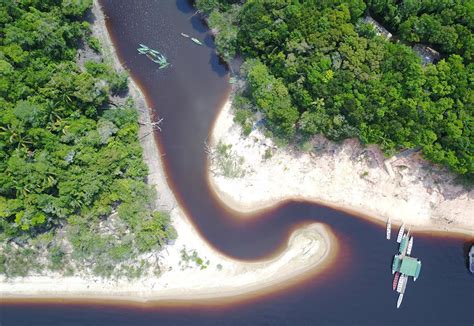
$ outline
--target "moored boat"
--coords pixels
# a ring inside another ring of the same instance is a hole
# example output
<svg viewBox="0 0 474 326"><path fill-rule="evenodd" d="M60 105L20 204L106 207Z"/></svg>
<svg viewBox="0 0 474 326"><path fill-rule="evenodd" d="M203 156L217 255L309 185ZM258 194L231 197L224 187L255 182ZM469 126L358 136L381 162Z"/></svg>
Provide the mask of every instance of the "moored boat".
<svg viewBox="0 0 474 326"><path fill-rule="evenodd" d="M180 33L181 36L188 38L191 37L189 35L184 33Z"/></svg>
<svg viewBox="0 0 474 326"><path fill-rule="evenodd" d="M399 270L401 261L399 255L395 255L393 259L392 268L392 274L393 274Z"/></svg>
<svg viewBox="0 0 474 326"><path fill-rule="evenodd" d="M408 238L406 234L405 233L402 237L402 239L399 246L399 253L403 256L405 256L407 251L408 242Z"/></svg>
<svg viewBox="0 0 474 326"><path fill-rule="evenodd" d="M421 270L421 261L417 261L417 264L414 277L414 281L416 281L420 274Z"/></svg>
<svg viewBox="0 0 474 326"><path fill-rule="evenodd" d="M397 302L397 309L399 308L401 304L403 299L403 295L405 294L401 293L400 292Z"/></svg>
<svg viewBox="0 0 474 326"><path fill-rule="evenodd" d="M390 240L391 236L391 222L390 217L387 222L386 232L386 236L387 240Z"/></svg>
<svg viewBox="0 0 474 326"><path fill-rule="evenodd" d="M395 290L397 287L400 275L400 273L398 272L396 272L393 280L392 288L395 292Z"/></svg>
<svg viewBox="0 0 474 326"><path fill-rule="evenodd" d="M406 282L408 278L404 275L402 274L399 279L396 289L397 292L400 293L404 293L406 286Z"/></svg>
<svg viewBox="0 0 474 326"><path fill-rule="evenodd" d="M408 243L407 251L407 255L411 255L411 253L413 246L413 236L411 236Z"/></svg>
<svg viewBox="0 0 474 326"><path fill-rule="evenodd" d="M469 268L471 273L474 273L474 246L471 246L469 253Z"/></svg>
<svg viewBox="0 0 474 326"><path fill-rule="evenodd" d="M405 228L405 224L401 224L403 225L401 226L397 237L397 243L400 243L402 239L404 232Z"/></svg>

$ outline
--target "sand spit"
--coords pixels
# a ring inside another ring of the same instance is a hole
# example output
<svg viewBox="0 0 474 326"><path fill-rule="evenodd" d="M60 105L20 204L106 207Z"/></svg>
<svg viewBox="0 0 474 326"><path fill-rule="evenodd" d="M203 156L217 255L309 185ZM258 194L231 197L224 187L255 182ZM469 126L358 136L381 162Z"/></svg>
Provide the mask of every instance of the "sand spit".
<svg viewBox="0 0 474 326"><path fill-rule="evenodd" d="M291 285L328 267L337 253L337 242L328 228L320 224L310 224L293 232L288 241L288 248L270 260L258 262L242 262L226 257L207 244L199 234L178 204L167 182L160 155L153 133L149 109L144 97L137 85L131 80L129 85L131 95L134 99L139 111L141 144L143 148L145 161L149 168L149 183L155 186L158 194L157 203L160 209L169 211L178 234L178 238L174 244L166 246L162 252L150 255L149 261L160 267L161 275L144 277L132 281L125 279L111 280L88 276L75 276L67 277L55 274L8 279L0 278L0 295L2 301L11 300L58 299L101 300L113 300L141 302L170 300L174 302L196 299L231 298L237 301L241 295L251 296L263 295ZM100 40L105 52L105 56L111 60L117 70L123 69L117 57L105 27L104 17L97 1L94 1L93 12L96 18L93 28L93 34ZM190 257L193 253L203 261L200 265ZM183 252L189 257L183 259Z"/></svg>
<svg viewBox="0 0 474 326"><path fill-rule="evenodd" d="M454 183L454 176L437 168L420 158L418 153L406 152L386 160L375 146L362 147L357 140L348 140L339 145L328 141L322 137L315 138L312 142L313 151L307 152L277 148L271 140L265 137L261 130L255 128L247 138L241 135L241 127L234 122L230 99L216 120L211 136L211 151L216 149L218 142L231 146L232 156L243 158L242 169L246 172L242 178L227 178L220 173L215 159L211 159L209 181L217 197L234 210L247 213L266 208L284 200L292 199L309 200L384 222L390 217L396 223L404 222L421 231L439 231L454 232L474 235L474 191L469 191Z"/></svg>
<svg viewBox="0 0 474 326"><path fill-rule="evenodd" d="M328 267L337 253L337 242L321 224L312 224L293 233L289 240L288 249L276 257L268 261L249 263L235 261L217 254L198 237L192 227L185 220L177 220L176 226L180 232L178 240L181 244L185 242L187 248L195 248L204 259L209 259L210 265L202 271L196 266L184 267L180 262L180 254L175 251L176 244L168 248L168 253L163 253L163 258L170 269L158 277L143 278L133 281L124 280L114 281L98 279L86 279L79 277L57 277L35 276L1 282L0 292L3 300L11 299L54 298L149 302L169 300L176 301L185 301L201 299L220 299L213 304L231 302L239 299L242 294L245 298L260 296L288 287ZM220 263L220 269L216 263Z"/></svg>

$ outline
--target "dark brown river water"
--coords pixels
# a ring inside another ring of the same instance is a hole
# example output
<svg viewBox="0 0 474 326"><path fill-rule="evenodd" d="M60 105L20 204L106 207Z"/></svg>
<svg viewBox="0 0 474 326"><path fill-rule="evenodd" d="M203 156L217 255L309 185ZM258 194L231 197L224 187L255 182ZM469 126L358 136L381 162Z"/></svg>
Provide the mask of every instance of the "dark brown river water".
<svg viewBox="0 0 474 326"><path fill-rule="evenodd" d="M114 305L98 303L67 304L42 302L16 304L2 303L0 319L1 325L269 325L397 325L403 322L409 325L474 325L474 276L468 273L466 256L469 245L474 242L472 237L450 237L440 234L416 234L413 254L423 261L422 274L415 284L410 281L401 309L395 309L397 296L392 290L391 259L397 248L395 241L386 241L384 227L349 214L322 206L304 202L287 202L254 218L240 220L236 214L225 209L211 194L206 181L207 158L204 147L214 119L229 93L228 70L217 58L211 36L188 2L183 0L101 0L108 22L108 27L121 60L144 92L156 116L163 118L162 131L157 135L171 186L175 194L199 231L211 245L227 255L240 259L253 260L276 253L286 242L291 231L301 224L318 221L328 225L339 241L340 249L336 261L329 269L294 287L259 299L250 299L227 306L218 305L218 300L201 304L194 302L153 305ZM139 42L162 51L173 65L169 69L159 70L156 65L136 51ZM204 41L205 45L201 47L178 35L181 31Z"/></svg>

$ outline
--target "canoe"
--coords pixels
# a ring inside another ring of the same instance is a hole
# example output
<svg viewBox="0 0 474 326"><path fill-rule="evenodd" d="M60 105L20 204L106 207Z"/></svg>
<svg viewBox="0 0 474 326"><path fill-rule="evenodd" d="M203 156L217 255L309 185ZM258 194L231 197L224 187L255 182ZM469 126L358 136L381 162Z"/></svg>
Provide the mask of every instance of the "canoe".
<svg viewBox="0 0 474 326"><path fill-rule="evenodd" d="M202 42L195 38L191 38L191 40L195 43L199 45L203 45Z"/></svg>

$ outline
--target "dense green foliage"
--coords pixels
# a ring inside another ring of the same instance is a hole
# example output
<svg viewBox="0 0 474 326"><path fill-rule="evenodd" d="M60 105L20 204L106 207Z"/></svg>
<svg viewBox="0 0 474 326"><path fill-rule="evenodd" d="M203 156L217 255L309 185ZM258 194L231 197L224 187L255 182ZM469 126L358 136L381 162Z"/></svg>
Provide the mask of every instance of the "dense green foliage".
<svg viewBox="0 0 474 326"><path fill-rule="evenodd" d="M160 248L167 239L175 236L167 215L154 210L154 193L145 183L147 172L138 138L137 114L130 100L121 105L110 105L109 95L127 91L127 75L118 73L102 62L86 62L82 68L76 62L77 50L87 39L98 51L98 40L90 37L90 26L83 18L93 0L33 1L1 0L0 13L0 147L0 238L3 248L0 253L4 273L8 275L25 275L34 262L39 252L48 252L51 266L42 266L58 270L65 264L65 242L72 244L72 258L78 259L79 263L92 266L100 275L110 275L117 264L128 260L141 253ZM112 212L117 212L115 219L108 218Z"/></svg>
<svg viewBox="0 0 474 326"><path fill-rule="evenodd" d="M357 136L363 143L377 143L389 154L404 148L421 148L426 157L472 179L474 175L473 109L474 97L472 77L474 66L469 59L457 54L447 55L437 63L424 66L414 51L406 45L391 42L376 34L374 28L361 20L369 5L374 9L378 1L349 0L301 1L271 0L250 0L239 6L224 0L202 1L196 5L206 4L209 17L221 16L221 20L213 18L210 22L211 28L222 29L219 25L232 12L231 22L239 29L234 39L216 39L218 49L235 46L226 53L239 53L247 59L243 69L249 83L245 95L249 99L255 109L265 114L267 125L276 135L291 141L296 133L308 137L321 133L334 140ZM460 53L467 56L467 47L448 53ZM464 2L459 5L468 11L471 6ZM238 100L247 106L249 102Z"/></svg>
<svg viewBox="0 0 474 326"><path fill-rule="evenodd" d="M470 0L458 0L448 1L432 0L428 1L410 0L397 1L395 0L369 0L367 1L370 12L382 22L386 26L393 31L402 39L411 42L420 42L431 46L446 54L452 54L456 53L462 55L467 62L471 62L474 58L474 1Z"/></svg>

